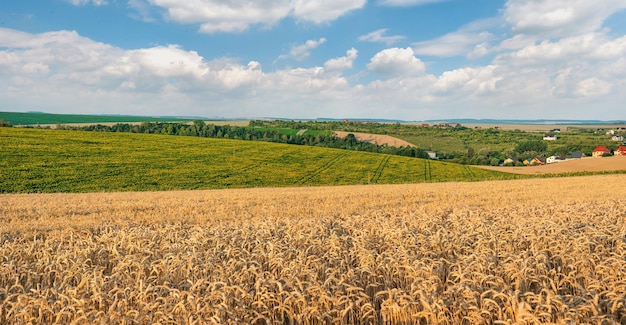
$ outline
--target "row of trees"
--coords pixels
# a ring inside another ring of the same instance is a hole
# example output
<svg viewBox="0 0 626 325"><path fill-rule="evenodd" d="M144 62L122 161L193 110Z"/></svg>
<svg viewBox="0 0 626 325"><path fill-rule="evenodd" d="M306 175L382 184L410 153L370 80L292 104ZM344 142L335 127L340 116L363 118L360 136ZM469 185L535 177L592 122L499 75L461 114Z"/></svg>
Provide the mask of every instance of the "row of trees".
<svg viewBox="0 0 626 325"><path fill-rule="evenodd" d="M110 126L105 125L73 126L58 125L58 129L104 132L124 132L158 134L185 136L196 136L200 137L234 139L272 142L290 144L315 146L381 153L411 157L429 158L425 150L413 147L395 147L384 145L378 145L364 141L359 141L353 134L349 134L345 138L337 137L329 131L325 132L315 132L315 135L306 133L301 134L275 128L229 126L229 125L222 126L211 124L207 124L203 121L197 120L190 124L180 123L155 123L147 122L136 125L121 123Z"/></svg>

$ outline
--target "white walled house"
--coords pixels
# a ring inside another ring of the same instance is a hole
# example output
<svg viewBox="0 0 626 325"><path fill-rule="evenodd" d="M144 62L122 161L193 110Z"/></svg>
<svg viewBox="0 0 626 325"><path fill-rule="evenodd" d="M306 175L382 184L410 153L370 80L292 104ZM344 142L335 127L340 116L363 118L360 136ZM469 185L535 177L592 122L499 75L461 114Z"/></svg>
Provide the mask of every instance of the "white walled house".
<svg viewBox="0 0 626 325"><path fill-rule="evenodd" d="M557 156L551 156L547 158L546 159L546 163L549 164L563 161L565 160L561 157Z"/></svg>
<svg viewBox="0 0 626 325"><path fill-rule="evenodd" d="M557 140L557 136L554 134L546 134L543 136L543 140L550 141L555 141Z"/></svg>

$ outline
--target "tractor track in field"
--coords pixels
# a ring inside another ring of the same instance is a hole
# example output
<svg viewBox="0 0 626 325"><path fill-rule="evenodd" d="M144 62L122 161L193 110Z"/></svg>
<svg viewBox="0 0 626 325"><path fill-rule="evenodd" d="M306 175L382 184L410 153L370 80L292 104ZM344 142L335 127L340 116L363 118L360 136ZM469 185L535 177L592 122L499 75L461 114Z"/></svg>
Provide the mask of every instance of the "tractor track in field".
<svg viewBox="0 0 626 325"><path fill-rule="evenodd" d="M390 156L385 156L380 162L377 167L371 180L372 183L378 183L378 181L382 175L383 172L390 159Z"/></svg>
<svg viewBox="0 0 626 325"><path fill-rule="evenodd" d="M463 168L466 173L467 173L468 177L473 178L471 179L475 178L476 175L475 174L467 165L463 165Z"/></svg>
<svg viewBox="0 0 626 325"><path fill-rule="evenodd" d="M339 154L328 161L324 164L313 171L307 174L299 180L298 180L297 184L302 185L303 185L310 181L317 176L318 176L325 171L329 169L340 160L348 154Z"/></svg>
<svg viewBox="0 0 626 325"><path fill-rule="evenodd" d="M432 175L431 164L430 160L425 160L424 171L424 180L427 181L432 181Z"/></svg>

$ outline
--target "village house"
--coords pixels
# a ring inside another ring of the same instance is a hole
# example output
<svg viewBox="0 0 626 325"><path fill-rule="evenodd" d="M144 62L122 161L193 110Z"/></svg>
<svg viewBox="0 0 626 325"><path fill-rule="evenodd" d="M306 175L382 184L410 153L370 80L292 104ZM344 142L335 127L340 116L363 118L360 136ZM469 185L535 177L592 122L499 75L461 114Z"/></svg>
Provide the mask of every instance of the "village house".
<svg viewBox="0 0 626 325"><path fill-rule="evenodd" d="M553 133L560 133L561 131L561 129L559 128L553 128L555 129L551 129L550 132Z"/></svg>
<svg viewBox="0 0 626 325"><path fill-rule="evenodd" d="M585 155L583 152L579 151L576 151L568 155L565 156L566 160L569 159L580 159L586 156Z"/></svg>
<svg viewBox="0 0 626 325"><path fill-rule="evenodd" d="M613 141L624 141L624 137L621 135L613 135L611 139Z"/></svg>
<svg viewBox="0 0 626 325"><path fill-rule="evenodd" d="M625 145L621 145L623 146L619 146L614 152L614 155L617 156L626 156L626 147Z"/></svg>
<svg viewBox="0 0 626 325"><path fill-rule="evenodd" d="M425 152L427 153L430 159L436 160L440 159L437 157L437 153L433 151L429 151Z"/></svg>
<svg viewBox="0 0 626 325"><path fill-rule="evenodd" d="M592 157L602 157L606 154L610 154L611 152L607 147L603 146L597 146L592 152Z"/></svg>
<svg viewBox="0 0 626 325"><path fill-rule="evenodd" d="M543 140L552 141L553 141L557 140L557 136L554 134L546 134L543 136Z"/></svg>
<svg viewBox="0 0 626 325"><path fill-rule="evenodd" d="M550 164L563 161L565 160L562 157L558 156L551 156L547 158L546 159L546 163L549 164Z"/></svg>
<svg viewBox="0 0 626 325"><path fill-rule="evenodd" d="M503 165L516 165L519 161L518 159L514 158L508 158L503 161Z"/></svg>
<svg viewBox="0 0 626 325"><path fill-rule="evenodd" d="M609 135L613 135L615 134L615 130L611 130L613 129L606 131L606 133L604 134Z"/></svg>
<svg viewBox="0 0 626 325"><path fill-rule="evenodd" d="M540 165L544 165L545 163L541 158L537 157L533 158L529 158L523 161L523 164L527 166L533 166Z"/></svg>

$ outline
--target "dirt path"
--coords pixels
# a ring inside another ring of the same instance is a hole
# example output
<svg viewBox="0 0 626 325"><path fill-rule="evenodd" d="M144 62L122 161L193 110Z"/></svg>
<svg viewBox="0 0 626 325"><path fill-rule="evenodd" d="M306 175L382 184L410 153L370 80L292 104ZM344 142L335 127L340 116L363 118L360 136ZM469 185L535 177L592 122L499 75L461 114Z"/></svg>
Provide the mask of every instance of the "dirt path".
<svg viewBox="0 0 626 325"><path fill-rule="evenodd" d="M367 133L353 132L335 131L336 135L341 138L345 138L348 134L352 134L360 141L366 141L378 145L386 145L396 147L402 147L415 146L408 142L388 135L372 134Z"/></svg>
<svg viewBox="0 0 626 325"><path fill-rule="evenodd" d="M614 157L592 158L587 158L571 160L546 165L536 166L505 167L497 166L475 166L480 168L518 174L551 174L566 173L590 171L609 171L626 170L626 156L612 156Z"/></svg>

